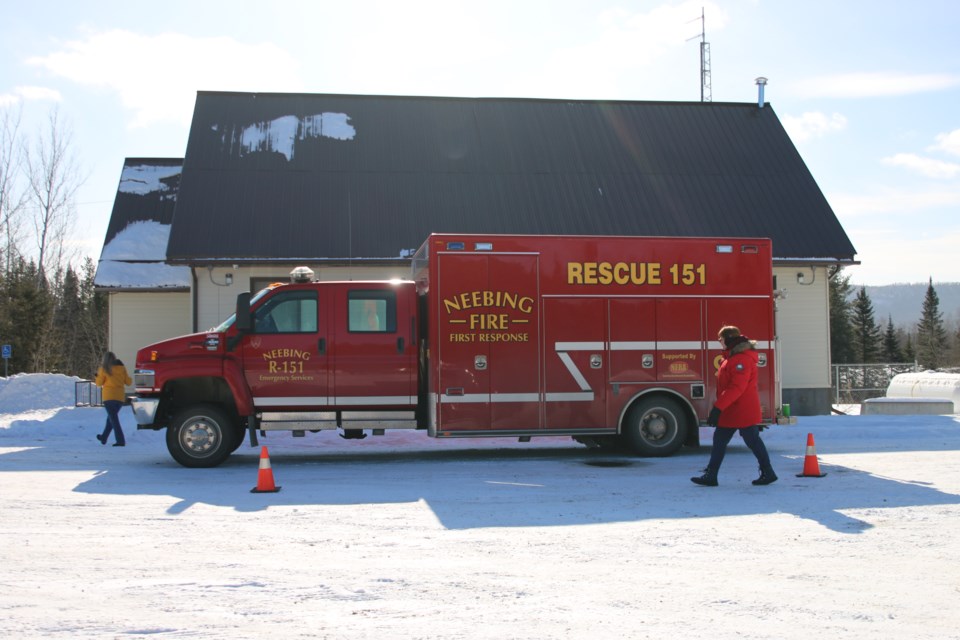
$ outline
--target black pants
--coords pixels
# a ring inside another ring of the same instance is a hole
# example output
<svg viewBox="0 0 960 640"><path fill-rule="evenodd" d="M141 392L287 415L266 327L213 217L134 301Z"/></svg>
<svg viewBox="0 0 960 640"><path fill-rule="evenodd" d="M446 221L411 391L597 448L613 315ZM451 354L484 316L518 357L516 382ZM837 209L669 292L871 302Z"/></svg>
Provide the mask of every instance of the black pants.
<svg viewBox="0 0 960 640"><path fill-rule="evenodd" d="M715 472L719 470L725 455L727 446L735 433L739 432L744 441L756 457L761 469L766 470L772 469L768 453L764 444L759 435L759 429L757 425L740 428L715 427L711 454L708 468Z"/></svg>

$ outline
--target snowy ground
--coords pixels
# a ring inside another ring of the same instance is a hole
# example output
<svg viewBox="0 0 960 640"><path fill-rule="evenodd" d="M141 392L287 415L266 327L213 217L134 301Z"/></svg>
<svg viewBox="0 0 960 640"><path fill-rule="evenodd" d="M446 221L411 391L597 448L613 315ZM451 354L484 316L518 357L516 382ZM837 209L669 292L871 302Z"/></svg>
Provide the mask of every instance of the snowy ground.
<svg viewBox="0 0 960 640"><path fill-rule="evenodd" d="M346 442L330 434L265 437L280 493L255 495L259 451L245 445L224 466L209 470L182 469L167 454L162 433L136 432L129 408L122 413L128 447L103 447L93 438L103 424L103 409L73 407L73 379L50 374L0 379L0 638L775 638L960 638L960 417L831 416L800 419L800 424L763 432L781 480L770 487L752 487L756 463L738 438L733 444L717 488L698 488L687 480L707 461L707 446L667 459L639 459L587 450L567 439L545 439L526 444L503 440L435 441L413 432ZM814 433L823 478L801 478L807 433Z"/></svg>

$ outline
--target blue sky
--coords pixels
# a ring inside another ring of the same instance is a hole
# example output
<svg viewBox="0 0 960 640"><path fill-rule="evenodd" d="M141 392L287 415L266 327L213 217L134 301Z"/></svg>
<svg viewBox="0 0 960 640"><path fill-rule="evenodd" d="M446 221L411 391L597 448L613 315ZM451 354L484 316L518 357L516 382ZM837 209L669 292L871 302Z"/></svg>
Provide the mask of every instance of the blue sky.
<svg viewBox="0 0 960 640"><path fill-rule="evenodd" d="M79 194L77 237L82 254L98 258L125 157L183 157L196 90L696 101L700 99L699 51L700 15L703 7L712 65L712 97L714 102L753 102L757 99L756 76L769 78L764 96L783 122L858 251L862 265L849 269L853 283L875 285L899 282L960 282L960 43L960 3L953 1L722 0L682 2L627 0L390 1L340 0L250 2L198 0L152 3L101 1L75 2L0 0L0 108L23 108L23 127L32 132L55 105L73 132L76 155L88 177Z"/></svg>

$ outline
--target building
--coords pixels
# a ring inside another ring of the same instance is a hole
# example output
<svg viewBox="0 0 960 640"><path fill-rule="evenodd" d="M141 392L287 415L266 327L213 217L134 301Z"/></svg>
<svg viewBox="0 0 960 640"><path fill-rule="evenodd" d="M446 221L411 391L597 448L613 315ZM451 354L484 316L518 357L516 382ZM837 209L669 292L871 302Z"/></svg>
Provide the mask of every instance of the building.
<svg viewBox="0 0 960 640"><path fill-rule="evenodd" d="M785 399L799 415L830 412L828 267L855 263L855 249L769 104L502 99L200 92L197 100L166 250L166 265L188 270L192 329L211 328L232 312L236 294L285 277L294 266L309 265L322 280L409 277L409 255L430 232L767 237L773 239L778 309Z"/></svg>
<svg viewBox="0 0 960 640"><path fill-rule="evenodd" d="M95 277L95 287L108 293L109 348L132 367L138 347L175 335L191 332L191 271L189 267L166 264L166 248L178 192L183 160L177 159L129 158L123 165L118 189Z"/></svg>

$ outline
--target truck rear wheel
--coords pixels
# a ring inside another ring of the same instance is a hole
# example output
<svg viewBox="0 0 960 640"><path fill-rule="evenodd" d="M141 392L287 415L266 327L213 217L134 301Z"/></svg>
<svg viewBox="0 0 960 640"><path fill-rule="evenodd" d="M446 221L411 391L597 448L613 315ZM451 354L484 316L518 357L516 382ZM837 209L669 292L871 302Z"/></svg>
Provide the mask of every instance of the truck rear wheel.
<svg viewBox="0 0 960 640"><path fill-rule="evenodd" d="M656 396L639 400L629 411L622 427L623 440L633 452L643 456L660 457L672 455L681 448L686 437L687 425L686 415L676 401L669 398Z"/></svg>
<svg viewBox="0 0 960 640"><path fill-rule="evenodd" d="M185 467L196 468L214 467L222 463L235 449L235 445L240 438L237 425L228 419L226 413L217 407L210 405L199 405L182 410L175 416L167 430L166 441L169 452L176 461Z"/></svg>

